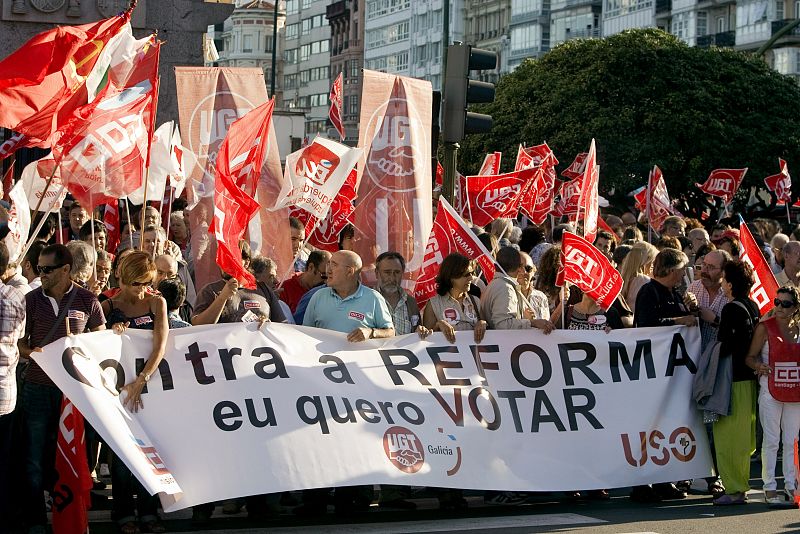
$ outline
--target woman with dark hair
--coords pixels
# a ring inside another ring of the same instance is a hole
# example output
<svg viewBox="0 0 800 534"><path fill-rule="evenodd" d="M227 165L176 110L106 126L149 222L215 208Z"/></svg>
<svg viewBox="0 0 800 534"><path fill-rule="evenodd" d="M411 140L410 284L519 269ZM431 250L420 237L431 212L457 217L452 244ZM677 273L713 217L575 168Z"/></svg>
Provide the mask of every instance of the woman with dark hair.
<svg viewBox="0 0 800 534"><path fill-rule="evenodd" d="M800 355L800 347L798 343L800 323L800 291L791 285L779 288L775 300L774 315L760 323L756 328L745 363L758 378L760 386L758 399L760 420L763 430L761 451L762 459L762 477L766 503L775 505L793 503L797 490L797 474L792 453L800 428L800 402L787 400L777 388L773 376L776 361L797 360ZM775 473L778 448L783 443L784 498L778 495Z"/></svg>
<svg viewBox="0 0 800 534"><path fill-rule="evenodd" d="M722 289L729 302L721 310L717 339L721 343L719 358L732 358L732 374L730 414L719 418L713 423L713 437L715 446L716 464L725 486L725 494L713 500L714 505L742 504L746 502L746 493L749 489L750 467L750 458L755 449L755 431L756 385L753 373L746 365L747 351L760 317L759 306L748 297L755 280L752 268L741 260L734 260L726 263L723 269Z"/></svg>
<svg viewBox="0 0 800 534"><path fill-rule="evenodd" d="M447 256L442 263L436 279L438 293L427 302L423 315L423 326L434 331L441 331L450 343L455 343L455 331L474 330L475 342L480 342L483 338L487 325L486 321L480 318L478 301L468 291L475 278L475 263L461 254L454 253Z"/></svg>
<svg viewBox="0 0 800 534"><path fill-rule="evenodd" d="M548 298L551 318L554 324L558 326L561 320L561 288L555 284L559 265L561 246L554 246L545 252L541 259L534 288L545 294ZM570 293L570 286L566 284L564 288L566 301L569 301Z"/></svg>

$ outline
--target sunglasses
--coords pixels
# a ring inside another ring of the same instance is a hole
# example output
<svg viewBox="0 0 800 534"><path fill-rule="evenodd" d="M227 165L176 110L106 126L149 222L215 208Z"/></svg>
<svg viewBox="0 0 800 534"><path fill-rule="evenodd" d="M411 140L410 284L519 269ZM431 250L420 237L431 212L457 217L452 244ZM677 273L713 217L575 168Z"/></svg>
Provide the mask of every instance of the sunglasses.
<svg viewBox="0 0 800 534"><path fill-rule="evenodd" d="M781 307L785 309L791 308L797 306L797 303L792 301L787 301L777 298L775 298L773 302L776 307Z"/></svg>
<svg viewBox="0 0 800 534"><path fill-rule="evenodd" d="M530 265L525 265L524 268L524 270L528 273L532 272L534 270L534 266Z"/></svg>
<svg viewBox="0 0 800 534"><path fill-rule="evenodd" d="M62 267L67 264L60 264L58 265L41 265L37 266L37 270L39 274L49 274L58 269Z"/></svg>
<svg viewBox="0 0 800 534"><path fill-rule="evenodd" d="M471 278L475 277L475 273L472 271L468 271L460 276L460 278Z"/></svg>
<svg viewBox="0 0 800 534"><path fill-rule="evenodd" d="M150 284L152 282L150 281L141 282L143 281L137 281L135 282L131 282L129 285L136 287L146 286Z"/></svg>

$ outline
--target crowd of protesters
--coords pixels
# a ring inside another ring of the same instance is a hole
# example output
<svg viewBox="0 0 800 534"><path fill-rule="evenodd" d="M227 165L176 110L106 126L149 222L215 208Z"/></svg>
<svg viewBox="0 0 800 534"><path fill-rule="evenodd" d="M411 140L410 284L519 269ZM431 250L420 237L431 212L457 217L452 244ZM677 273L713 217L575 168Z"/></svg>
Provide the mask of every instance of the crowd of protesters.
<svg viewBox="0 0 800 534"><path fill-rule="evenodd" d="M248 289L225 273L205 287L194 289L190 232L179 201L163 216L153 205L133 214L123 229L119 246L109 251L106 227L75 201L64 208L65 227L58 229L59 218L48 218L22 259L10 264L7 247L0 241L0 519L0 532L16 525L34 532L46 532L47 508L53 500L55 447L62 393L29 355L63 336L108 328L121 335L128 328L153 330L153 348L140 373L122 387L125 407L133 412L145 409L140 393L164 356L168 329L251 320L294 323L341 332L353 343L414 333L424 338L438 331L452 344L458 331L471 331L479 343L487 330L524 329L547 335L555 329L599 330L680 325L700 329L703 351L714 349L713 357L731 363L724 387L730 400L729 414L705 412L717 474L704 481L716 505L742 504L748 499L750 459L756 449L756 419L764 430L761 447L765 501L770 504L795 503L796 471L791 453L783 452L784 489L779 493L775 475L778 450L792 451L800 429L800 404L776 399L767 385L774 357L797 354L800 322L800 229L785 228L775 220L757 219L748 224L781 286L775 298L775 310L761 319L758 307L748 296L755 279L750 267L739 260L739 230L731 218L707 227L697 220L671 216L648 241L646 227L631 212L603 216L609 231L598 231L593 245L613 263L623 278L622 292L606 310L577 288L556 286L561 238L565 231L577 231L570 222L535 226L523 220L497 219L489 227L472 229L491 252L498 271L487 281L475 261L454 253L443 259L436 279L437 293L421 308L407 289L406 257L389 250L374 258L362 258L352 251L353 228L342 230L337 253L312 249L306 242L303 225L293 218L290 226L295 273L280 283L275 260L253 255L246 241L239 244L243 263L257 277L256 289ZM106 486L99 476L103 464L110 463L113 501L112 515L122 533L163 532L157 502L87 424L88 463L97 489ZM330 501L340 514L366 510L376 498L371 487L306 490L294 511L299 514L324 514ZM260 495L221 502L223 513L234 514L245 508L251 518L266 518L297 499L290 495ZM637 503L686 498L691 480L634 487L629 497ZM414 509L408 487L381 486L379 507ZM434 490L443 509L467 507L461 490ZM486 492L487 504L513 505L527 502L524 493ZM217 502L193 507L193 519L199 524L209 521ZM607 499L607 490L583 492L578 488L568 496ZM364 265L375 266L367 279ZM375 279L374 289L361 281ZM331 313L343 309L357 313Z"/></svg>

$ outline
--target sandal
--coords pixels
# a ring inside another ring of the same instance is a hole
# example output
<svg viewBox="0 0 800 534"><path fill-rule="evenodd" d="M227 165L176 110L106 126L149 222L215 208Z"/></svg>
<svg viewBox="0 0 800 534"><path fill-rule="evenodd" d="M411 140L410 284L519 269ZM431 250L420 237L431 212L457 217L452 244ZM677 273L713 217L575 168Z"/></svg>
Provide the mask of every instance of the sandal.
<svg viewBox="0 0 800 534"><path fill-rule="evenodd" d="M139 534L140 530L136 523L132 521L129 521L119 525L119 530L120 534Z"/></svg>
<svg viewBox="0 0 800 534"><path fill-rule="evenodd" d="M167 531L164 526L161 522L157 520L150 521L143 522L141 526L141 531L146 533L161 534Z"/></svg>
<svg viewBox="0 0 800 534"><path fill-rule="evenodd" d="M719 480L717 480L708 484L708 492L712 497L713 499L717 499L725 494L725 489Z"/></svg>

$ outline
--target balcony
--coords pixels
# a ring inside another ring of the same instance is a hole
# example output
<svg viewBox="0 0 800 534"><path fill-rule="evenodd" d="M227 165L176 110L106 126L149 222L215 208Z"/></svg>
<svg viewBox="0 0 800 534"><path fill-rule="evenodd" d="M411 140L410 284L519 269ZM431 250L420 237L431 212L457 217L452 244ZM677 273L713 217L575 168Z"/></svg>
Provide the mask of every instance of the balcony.
<svg viewBox="0 0 800 534"><path fill-rule="evenodd" d="M569 31L565 34L565 39L590 38L599 38L601 35L601 28L588 28L583 30Z"/></svg>
<svg viewBox="0 0 800 534"><path fill-rule="evenodd" d="M735 44L735 30L731 30L729 31L697 37L696 46L700 48L707 48L712 46L721 47L733 47Z"/></svg>
<svg viewBox="0 0 800 534"><path fill-rule="evenodd" d="M790 23L795 21L797 19L784 19L782 20L772 21L771 32L773 36L784 27ZM784 37L792 36L796 37L800 36L800 26L798 26L789 31Z"/></svg>
<svg viewBox="0 0 800 534"><path fill-rule="evenodd" d="M549 9L547 8L514 15L511 18L510 26L540 22L541 19L546 19L549 15ZM541 22L548 22L545 20Z"/></svg>
<svg viewBox="0 0 800 534"><path fill-rule="evenodd" d="M347 0L340 0L331 4L326 7L326 17L330 22L338 18L349 18L349 14L350 14Z"/></svg>
<svg viewBox="0 0 800 534"><path fill-rule="evenodd" d="M542 51L541 47L535 46L537 47L532 47L517 49L512 49L509 54L510 59L518 59L532 57L538 57Z"/></svg>

